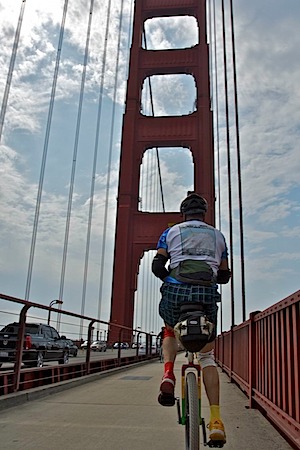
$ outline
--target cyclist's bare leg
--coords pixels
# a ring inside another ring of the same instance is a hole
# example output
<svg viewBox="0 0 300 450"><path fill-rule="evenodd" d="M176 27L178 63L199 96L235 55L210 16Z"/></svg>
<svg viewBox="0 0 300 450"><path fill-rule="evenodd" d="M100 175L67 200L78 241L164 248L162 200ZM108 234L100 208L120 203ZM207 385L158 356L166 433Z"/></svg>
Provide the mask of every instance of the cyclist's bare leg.
<svg viewBox="0 0 300 450"><path fill-rule="evenodd" d="M164 406L173 406L175 403L174 391L175 385L175 378L173 370L177 352L177 342L173 330L174 329L167 325L164 332L163 346L164 366L164 374L160 385L160 389L158 399L159 403Z"/></svg>
<svg viewBox="0 0 300 450"><path fill-rule="evenodd" d="M175 337L170 336L166 335L167 334L166 332L163 341L163 351L164 361L165 363L170 362L174 362L176 358L178 345ZM169 325L166 325L166 329L169 331L173 331L173 327L172 329Z"/></svg>
<svg viewBox="0 0 300 450"><path fill-rule="evenodd" d="M201 351L202 357L200 359L200 366L202 358L203 364L202 370L203 376L203 380L206 392L210 405L211 414L209 426L209 438L213 441L220 441L224 443L226 442L226 437L223 423L220 417L220 413L219 402L220 396L219 375L217 369L217 367L213 365L214 361L212 355L208 352L211 352L214 348L215 342L208 343Z"/></svg>
<svg viewBox="0 0 300 450"><path fill-rule="evenodd" d="M206 392L210 405L219 405L219 389L220 391L219 383L219 375L216 366L209 366L202 369L203 374L203 381L205 388ZM201 351L201 353L209 352L214 349L215 345L215 341L207 344Z"/></svg>

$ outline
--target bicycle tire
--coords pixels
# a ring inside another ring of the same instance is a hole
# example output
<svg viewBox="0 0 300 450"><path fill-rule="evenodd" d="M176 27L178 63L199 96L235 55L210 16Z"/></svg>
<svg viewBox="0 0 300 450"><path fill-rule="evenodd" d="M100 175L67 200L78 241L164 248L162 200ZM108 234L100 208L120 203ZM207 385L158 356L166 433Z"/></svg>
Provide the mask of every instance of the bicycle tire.
<svg viewBox="0 0 300 450"><path fill-rule="evenodd" d="M199 450L200 446L199 437L199 410L198 391L198 387L196 377L193 372L189 372L186 376L185 385L185 415L186 419L185 426L186 450Z"/></svg>

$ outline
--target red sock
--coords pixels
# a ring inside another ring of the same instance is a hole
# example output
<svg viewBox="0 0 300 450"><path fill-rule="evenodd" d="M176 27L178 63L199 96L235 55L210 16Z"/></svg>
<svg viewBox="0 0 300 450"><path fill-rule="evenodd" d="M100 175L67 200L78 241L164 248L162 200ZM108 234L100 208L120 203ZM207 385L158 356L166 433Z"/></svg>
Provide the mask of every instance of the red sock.
<svg viewBox="0 0 300 450"><path fill-rule="evenodd" d="M174 363L175 362L167 362L164 364L164 368L165 372L167 371L171 371L169 372L173 373Z"/></svg>

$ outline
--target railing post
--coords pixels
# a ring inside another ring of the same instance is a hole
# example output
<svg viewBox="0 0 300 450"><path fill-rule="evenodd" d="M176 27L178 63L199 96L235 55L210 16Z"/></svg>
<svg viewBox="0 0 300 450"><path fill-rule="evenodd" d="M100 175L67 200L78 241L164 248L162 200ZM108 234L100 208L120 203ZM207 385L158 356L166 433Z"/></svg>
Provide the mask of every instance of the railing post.
<svg viewBox="0 0 300 450"><path fill-rule="evenodd" d="M136 352L136 357L139 357L140 343L140 337L141 331L138 331L137 335L136 336L136 341L137 345Z"/></svg>
<svg viewBox="0 0 300 450"><path fill-rule="evenodd" d="M146 335L146 355L149 355L149 346L150 336L148 332Z"/></svg>
<svg viewBox="0 0 300 450"><path fill-rule="evenodd" d="M86 354L86 374L90 374L90 359L91 347L90 349L92 333L93 329L93 326L96 320L92 320L89 325L88 328L88 342Z"/></svg>
<svg viewBox="0 0 300 450"><path fill-rule="evenodd" d="M18 338L16 353L16 359L14 367L14 392L18 391L19 390L20 378L20 374L22 362L22 358L24 342L25 328L26 316L27 312L31 305L24 305L20 313L19 321Z"/></svg>
<svg viewBox="0 0 300 450"><path fill-rule="evenodd" d="M230 331L230 361L229 366L230 364L229 370L229 374L230 382L232 382L232 376L233 368L234 356L233 352L234 344L234 332L233 330L234 326L231 326Z"/></svg>
<svg viewBox="0 0 300 450"><path fill-rule="evenodd" d="M249 408L255 408L255 402L253 396L253 391L256 385L256 357L257 353L256 342L256 327L255 316L258 311L250 313L249 320L250 318L249 327L249 359L249 390L248 394L249 398Z"/></svg>
<svg viewBox="0 0 300 450"><path fill-rule="evenodd" d="M121 345L123 333L123 329L122 328L119 330L118 343L118 366L122 365L121 364Z"/></svg>

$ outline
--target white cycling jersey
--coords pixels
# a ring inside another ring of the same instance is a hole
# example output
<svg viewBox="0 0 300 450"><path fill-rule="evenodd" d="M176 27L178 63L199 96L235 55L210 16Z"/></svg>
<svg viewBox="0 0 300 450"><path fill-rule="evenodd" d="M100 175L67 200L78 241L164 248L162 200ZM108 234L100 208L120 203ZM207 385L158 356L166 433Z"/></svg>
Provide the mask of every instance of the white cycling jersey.
<svg viewBox="0 0 300 450"><path fill-rule="evenodd" d="M216 275L222 259L228 259L228 251L225 239L222 233L211 225L199 220L190 220L179 223L164 231L158 242L157 249L164 248L170 256L170 268L174 269L180 262L188 259L193 260L201 260L207 262L212 269L215 275Z"/></svg>

